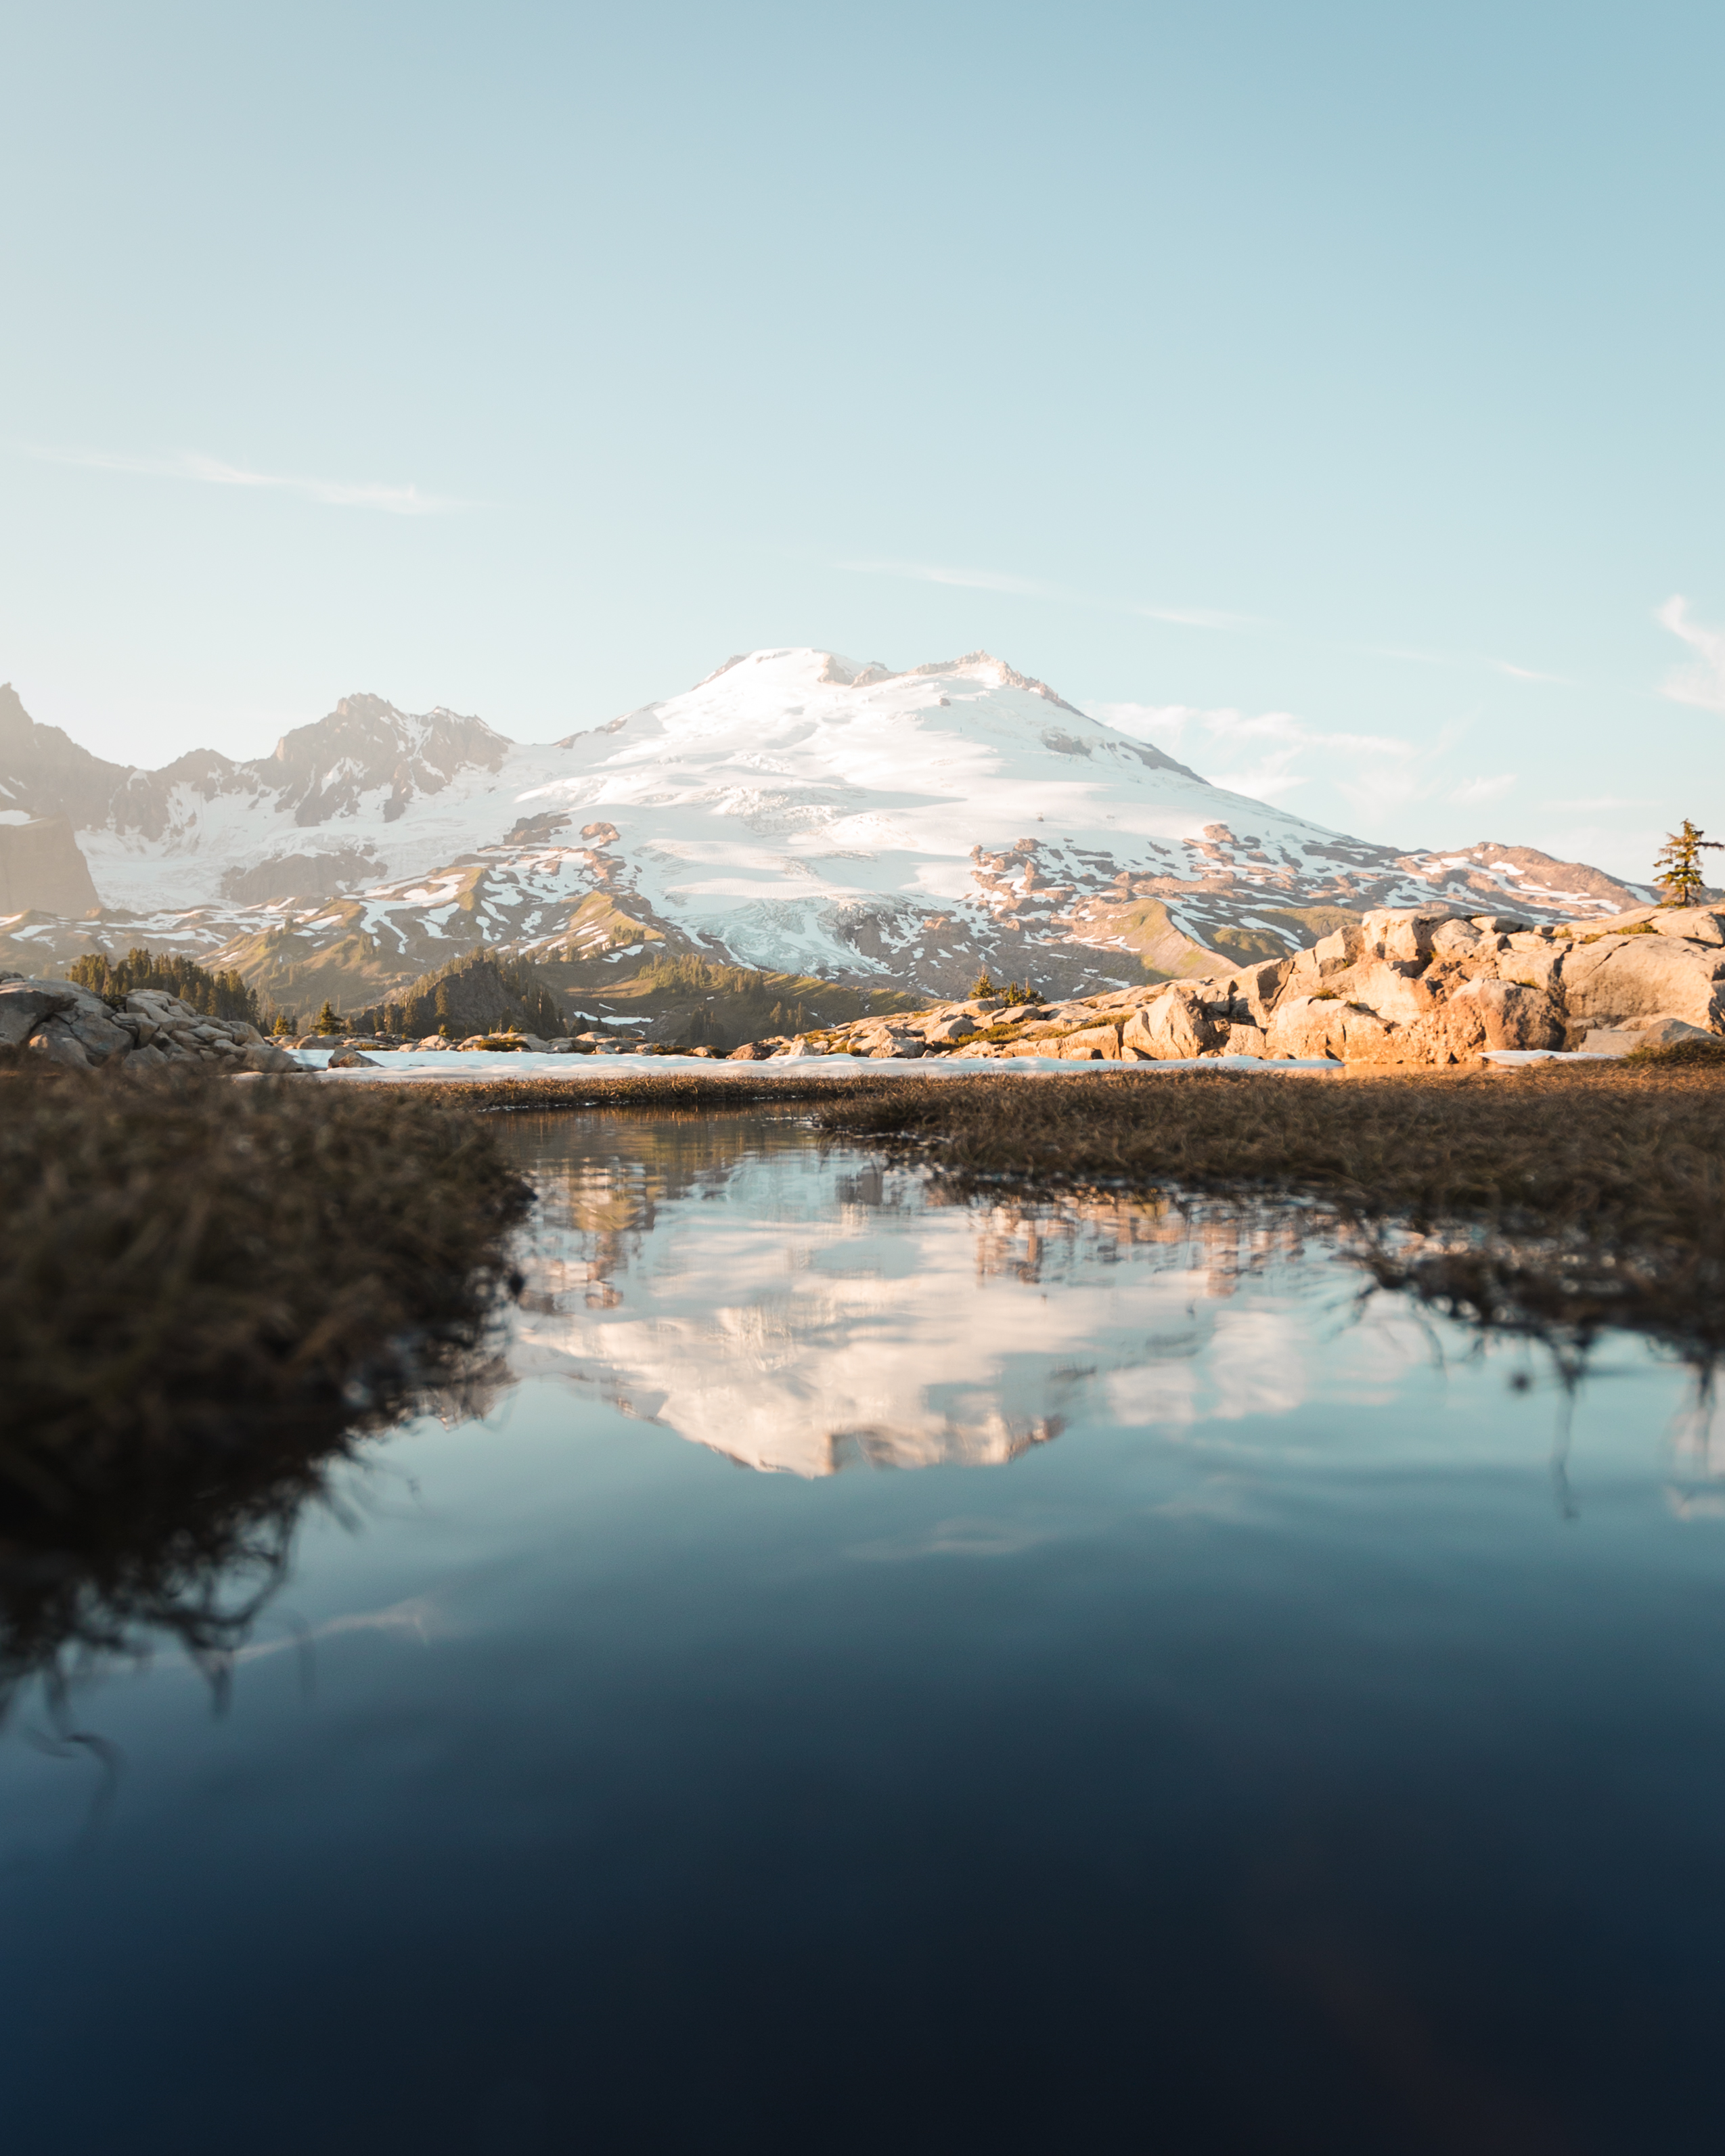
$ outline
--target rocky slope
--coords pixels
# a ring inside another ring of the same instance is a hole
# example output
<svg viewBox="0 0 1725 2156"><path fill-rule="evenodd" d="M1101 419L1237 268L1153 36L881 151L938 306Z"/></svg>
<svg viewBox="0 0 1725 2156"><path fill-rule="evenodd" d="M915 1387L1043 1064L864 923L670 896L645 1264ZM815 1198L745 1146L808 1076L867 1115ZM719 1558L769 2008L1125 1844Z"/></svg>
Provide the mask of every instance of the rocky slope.
<svg viewBox="0 0 1725 2156"><path fill-rule="evenodd" d="M1497 915L1464 916L1435 909L1368 911L1296 955L1194 980L1147 986L1069 1001L1012 1005L994 996L862 1022L788 1042L761 1042L736 1051L739 1060L813 1054L915 1060L947 1055L1136 1061L1245 1056L1268 1060L1323 1058L1368 1065L1439 1066L1469 1061L1487 1050L1568 1050L1619 1054L1640 1045L1725 1034L1725 907L1639 908L1581 930Z"/></svg>
<svg viewBox="0 0 1725 2156"><path fill-rule="evenodd" d="M0 1068L21 1058L37 1058L45 1065L83 1071L116 1064L138 1071L203 1063L235 1071L290 1073L300 1068L295 1058L270 1042L247 1022L208 1017L166 991L140 988L113 1005L99 994L68 983L0 973Z"/></svg>
<svg viewBox="0 0 1725 2156"><path fill-rule="evenodd" d="M469 950L505 947L555 968L570 991L594 990L651 955L691 954L762 968L952 996L983 967L1060 995L1280 957L1370 909L1439 901L1474 909L1501 905L1552 923L1618 911L1651 895L1527 850L1483 845L1447 855L1371 845L1219 788L1159 751L1105 726L985 653L897 674L808 649L736 658L695 689L543 747L516 745L476 719L440 710L417 716L360 696L247 763L199 751L154 773L105 763L27 716L12 690L0 690L0 818L70 820L105 911L93 922L52 906L0 920L0 957L33 971L85 950L145 942L241 971L271 1001L367 1004Z"/></svg>

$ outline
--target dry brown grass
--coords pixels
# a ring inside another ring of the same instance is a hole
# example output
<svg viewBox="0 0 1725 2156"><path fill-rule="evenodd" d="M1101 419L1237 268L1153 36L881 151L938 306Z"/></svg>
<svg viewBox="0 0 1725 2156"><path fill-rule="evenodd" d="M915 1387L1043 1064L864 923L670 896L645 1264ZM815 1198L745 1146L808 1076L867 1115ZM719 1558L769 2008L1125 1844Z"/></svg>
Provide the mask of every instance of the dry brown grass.
<svg viewBox="0 0 1725 2156"><path fill-rule="evenodd" d="M423 1388L455 1378L480 1351L509 1270L507 1237L529 1199L485 1122L429 1100L264 1080L239 1086L220 1077L154 1084L63 1078L49 1084L0 1079L0 1666L27 1666L68 1638L113 1637L142 1611L199 1640L213 1620L188 1584L219 1561L257 1563L354 1430L390 1419Z"/></svg>
<svg viewBox="0 0 1725 2156"><path fill-rule="evenodd" d="M1639 1063L1532 1066L1508 1074L1397 1074L1316 1081L1208 1072L1160 1078L989 1079L956 1084L901 1079L889 1095L824 1104L814 1120L828 1131L917 1147L942 1174L967 1186L999 1179L1031 1188L1097 1184L1129 1190L1307 1198L1362 1230L1374 1271L1491 1322L1591 1331L1608 1323L1630 1324L1695 1348L1725 1347L1725 1060L1676 1049Z"/></svg>

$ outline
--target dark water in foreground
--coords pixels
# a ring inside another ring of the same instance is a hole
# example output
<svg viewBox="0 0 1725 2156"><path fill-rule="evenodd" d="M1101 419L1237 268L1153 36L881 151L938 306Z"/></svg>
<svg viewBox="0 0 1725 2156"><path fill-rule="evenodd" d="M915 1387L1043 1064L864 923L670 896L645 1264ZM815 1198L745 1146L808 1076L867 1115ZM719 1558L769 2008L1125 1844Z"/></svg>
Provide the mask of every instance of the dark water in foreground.
<svg viewBox="0 0 1725 2156"><path fill-rule="evenodd" d="M1044 1213L931 1204L919 1181L768 1121L562 1119L517 1132L548 1190L527 1307L485 1418L399 1432L340 1480L346 1516L306 1518L292 1572L236 1656L227 1712L177 1650L79 1689L62 1723L26 1698L0 1738L4 2143L14 2151L1065 2150L1712 2152L1725 2139L1719 2052L1725 1928L1725 1503L1689 1373L1630 1340L1604 1343L1571 1401L1538 1348L1492 1348L1390 1296L1360 1306L1358 1272L1292 1230L1098 1205Z"/></svg>

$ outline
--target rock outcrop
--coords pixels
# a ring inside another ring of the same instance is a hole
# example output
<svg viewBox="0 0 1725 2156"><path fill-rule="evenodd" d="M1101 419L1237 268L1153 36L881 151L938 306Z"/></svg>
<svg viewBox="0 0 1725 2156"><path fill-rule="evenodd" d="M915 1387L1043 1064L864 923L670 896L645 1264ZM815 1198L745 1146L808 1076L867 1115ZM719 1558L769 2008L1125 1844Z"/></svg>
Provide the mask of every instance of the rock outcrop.
<svg viewBox="0 0 1725 2156"><path fill-rule="evenodd" d="M86 1070L118 1063L136 1071L203 1063L239 1071L286 1073L303 1066L245 1021L211 1018L163 990L137 990L116 1005L89 990L66 982L0 974L0 1055L33 1055L51 1065Z"/></svg>
<svg viewBox="0 0 1725 2156"><path fill-rule="evenodd" d="M1639 1043L1725 1034L1725 906L1633 909L1593 927L1530 924L1514 917L1414 909L1369 911L1289 958L1076 1000L1008 1005L999 997L932 1005L921 1014L865 1020L786 1043L756 1043L749 1056L845 1054L880 1059L934 1055L1050 1056L1075 1060L1178 1060L1235 1055L1432 1067L1470 1061L1491 1050L1584 1050L1619 1054Z"/></svg>

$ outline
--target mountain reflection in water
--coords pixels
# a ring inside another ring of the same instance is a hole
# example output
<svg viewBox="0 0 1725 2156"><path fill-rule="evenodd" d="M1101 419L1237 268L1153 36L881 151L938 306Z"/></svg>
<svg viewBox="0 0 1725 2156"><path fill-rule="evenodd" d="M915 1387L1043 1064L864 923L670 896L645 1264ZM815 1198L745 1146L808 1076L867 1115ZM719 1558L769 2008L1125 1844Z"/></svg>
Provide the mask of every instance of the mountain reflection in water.
<svg viewBox="0 0 1725 2156"><path fill-rule="evenodd" d="M1168 1203L1093 1197L1047 1204L942 1202L917 1171L839 1160L811 1178L809 1135L793 1123L691 1119L685 1128L618 1126L604 1150L541 1178L543 1199L510 1367L520 1376L556 1377L755 1468L820 1476L854 1466L998 1465L1060 1435L1081 1395L1104 1396L1117 1414L1165 1422L1276 1409L1298 1401L1302 1345L1313 1315L1233 1307L1240 1278L1298 1254L1301 1219L1286 1210L1253 1218L1217 1206L1189 1216Z"/></svg>
<svg viewBox="0 0 1725 2156"><path fill-rule="evenodd" d="M1154 2149L1158 2154L1681 2156L1717 2147L1717 1941L1725 1925L1725 1494L1708 1368L1625 1334L1492 1336L1397 1291L1312 1208L991 1196L947 1202L936 1182L771 1115L511 1118L506 1139L543 1195L524 1245L525 1291L490 1364L402 1428L309 1455L278 1494L220 1490L167 1553L104 1522L104 1569L48 1568L27 1647L82 1643L90 1658L16 1702L0 1753L0 2003L14 2047L8 2127L17 2147L192 2156L707 2148L771 2152ZM102 1681L102 1656L156 1629L179 1642L136 1682Z"/></svg>

